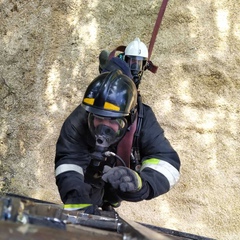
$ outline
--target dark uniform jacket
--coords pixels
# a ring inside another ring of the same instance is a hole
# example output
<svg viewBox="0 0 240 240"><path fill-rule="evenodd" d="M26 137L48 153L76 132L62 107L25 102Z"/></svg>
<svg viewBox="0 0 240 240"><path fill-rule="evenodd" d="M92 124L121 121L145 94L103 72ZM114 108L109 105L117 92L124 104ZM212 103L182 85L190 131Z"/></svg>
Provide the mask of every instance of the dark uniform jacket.
<svg viewBox="0 0 240 240"><path fill-rule="evenodd" d="M142 179L143 185L142 189L137 192L124 193L118 190L114 190L102 181L101 176L101 171L104 164L112 166L112 162L107 161L101 164L99 168L92 167L90 153L94 151L95 141L88 128L88 122L87 118L88 114L80 105L75 109L65 121L62 127L56 147L55 166L56 183L63 203L87 203L100 205L105 195L112 196L115 194L119 200L134 201L132 202L151 199L167 192L176 184L179 178L180 161L178 155L164 135L164 131L159 124L151 108L143 103L144 116L139 139L139 145L141 160L141 168L139 173ZM114 147L110 150L117 151Z"/></svg>

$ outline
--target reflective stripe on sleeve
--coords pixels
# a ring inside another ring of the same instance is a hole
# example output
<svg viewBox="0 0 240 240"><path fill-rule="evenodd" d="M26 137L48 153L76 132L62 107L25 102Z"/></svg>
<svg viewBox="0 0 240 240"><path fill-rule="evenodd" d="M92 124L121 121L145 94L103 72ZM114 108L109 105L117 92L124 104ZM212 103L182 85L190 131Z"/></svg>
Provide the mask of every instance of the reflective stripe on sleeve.
<svg viewBox="0 0 240 240"><path fill-rule="evenodd" d="M143 171L146 167L153 169L158 172L164 175L167 179L169 181L170 187L171 188L178 182L180 175L179 171L174 167L172 165L165 161L153 158L151 159L150 159L143 161L143 164L140 170L141 171Z"/></svg>
<svg viewBox="0 0 240 240"><path fill-rule="evenodd" d="M72 211L75 210L83 209L92 205L93 204L65 204L64 206L64 210Z"/></svg>
<svg viewBox="0 0 240 240"><path fill-rule="evenodd" d="M59 165L56 169L55 172L55 176L57 176L62 173L70 171L74 171L80 173L82 175L83 175L83 171L82 167L79 166L74 164L61 164L63 165Z"/></svg>

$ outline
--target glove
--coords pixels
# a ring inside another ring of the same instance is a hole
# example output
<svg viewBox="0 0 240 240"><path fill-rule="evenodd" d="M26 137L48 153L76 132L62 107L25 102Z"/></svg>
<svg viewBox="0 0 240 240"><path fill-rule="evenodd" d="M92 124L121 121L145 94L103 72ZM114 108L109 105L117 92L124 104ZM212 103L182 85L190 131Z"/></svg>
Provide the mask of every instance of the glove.
<svg viewBox="0 0 240 240"><path fill-rule="evenodd" d="M108 166L104 166L103 174L102 179L106 182L110 183L114 189L118 189L122 191L123 192L134 192L139 191L142 187L142 182L141 178L138 174L138 173L126 167L121 166L117 167L111 168Z"/></svg>
<svg viewBox="0 0 240 240"><path fill-rule="evenodd" d="M99 211L98 206L91 204L64 204L64 210L71 211L81 210L85 212L84 213L95 215L101 215L100 213L100 209Z"/></svg>
<svg viewBox="0 0 240 240"><path fill-rule="evenodd" d="M92 205L90 206L85 208L84 213L94 215L99 215L100 217L101 214L99 208L98 210L98 206L94 205Z"/></svg>

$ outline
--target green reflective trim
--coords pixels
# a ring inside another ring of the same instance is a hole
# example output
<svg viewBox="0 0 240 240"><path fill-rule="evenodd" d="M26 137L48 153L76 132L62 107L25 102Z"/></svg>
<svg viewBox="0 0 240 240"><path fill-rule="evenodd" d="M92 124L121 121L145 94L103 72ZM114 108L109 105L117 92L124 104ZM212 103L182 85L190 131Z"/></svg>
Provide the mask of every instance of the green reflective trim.
<svg viewBox="0 0 240 240"><path fill-rule="evenodd" d="M117 207L119 204L119 202L115 202L117 203L111 203L112 206Z"/></svg>
<svg viewBox="0 0 240 240"><path fill-rule="evenodd" d="M159 163L161 160L154 158L150 158L152 159L148 159L143 161L143 165L148 164L152 164L156 165L159 164Z"/></svg>
<svg viewBox="0 0 240 240"><path fill-rule="evenodd" d="M83 209L92 205L93 204L65 204L64 207L65 210L74 210Z"/></svg>
<svg viewBox="0 0 240 240"><path fill-rule="evenodd" d="M111 203L106 200L104 200L104 203L107 203L114 207L119 207L121 202L117 202L113 203L111 201Z"/></svg>
<svg viewBox="0 0 240 240"><path fill-rule="evenodd" d="M142 180L138 173L136 171L135 173L137 177L138 182L137 191L139 191L142 187Z"/></svg>
<svg viewBox="0 0 240 240"><path fill-rule="evenodd" d="M140 172L144 171L144 169L149 168L154 170L165 176L169 183L171 189L178 181L180 176L179 170L174 167L174 166L167 162L163 160L152 158L153 159L148 159L144 161L141 167Z"/></svg>

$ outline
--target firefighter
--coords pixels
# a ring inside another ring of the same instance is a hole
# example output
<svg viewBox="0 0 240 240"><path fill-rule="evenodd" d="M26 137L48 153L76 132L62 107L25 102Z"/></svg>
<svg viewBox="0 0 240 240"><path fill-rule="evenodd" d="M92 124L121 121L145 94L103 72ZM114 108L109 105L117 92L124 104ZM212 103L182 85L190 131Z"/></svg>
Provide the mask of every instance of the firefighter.
<svg viewBox="0 0 240 240"><path fill-rule="evenodd" d="M137 37L127 45L123 53L120 53L117 57L121 59L126 62L129 66L131 73L131 77L133 80L137 88L138 88L143 75L143 73L148 67L148 50L145 44ZM111 63L110 61L109 63L109 57L110 53L106 50L104 50L100 53L99 58L99 71L100 73L105 69L110 67Z"/></svg>
<svg viewBox="0 0 240 240"><path fill-rule="evenodd" d="M73 111L65 121L63 125L56 145L55 168L56 183L63 203L66 210L83 210L87 213L96 214L100 206L103 210L107 210L112 207L119 207L122 200L133 202L152 199L169 191L178 181L180 174L180 160L178 155L164 135L164 131L159 124L151 108L143 103L144 115L140 132L139 143L140 166L131 165L131 161L135 158L131 154L123 160L118 154L119 146L124 146L124 142L133 142L132 139L125 139L131 137L131 132L135 131L138 119L137 102L137 89L133 81L119 70L114 70L110 72L105 72L96 77L87 88L81 104ZM129 150L126 147L119 150L125 153ZM127 144L131 149L134 146Z"/></svg>
<svg viewBox="0 0 240 240"><path fill-rule="evenodd" d="M135 40L129 43L126 48L124 54L124 58L125 62L129 65L133 78L133 80L135 84L137 87L137 89L139 85L144 71L146 70L147 66L148 54L148 50L146 46L143 42L141 42L139 38L135 38Z"/></svg>

